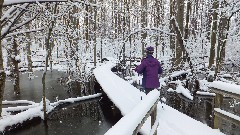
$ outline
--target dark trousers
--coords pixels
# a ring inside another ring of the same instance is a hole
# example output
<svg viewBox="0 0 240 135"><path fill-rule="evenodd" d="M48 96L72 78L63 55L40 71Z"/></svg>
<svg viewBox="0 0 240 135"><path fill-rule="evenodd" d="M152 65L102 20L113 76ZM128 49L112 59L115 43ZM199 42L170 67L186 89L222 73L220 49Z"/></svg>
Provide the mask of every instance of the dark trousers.
<svg viewBox="0 0 240 135"><path fill-rule="evenodd" d="M155 88L146 88L145 87L144 92L147 94Z"/></svg>

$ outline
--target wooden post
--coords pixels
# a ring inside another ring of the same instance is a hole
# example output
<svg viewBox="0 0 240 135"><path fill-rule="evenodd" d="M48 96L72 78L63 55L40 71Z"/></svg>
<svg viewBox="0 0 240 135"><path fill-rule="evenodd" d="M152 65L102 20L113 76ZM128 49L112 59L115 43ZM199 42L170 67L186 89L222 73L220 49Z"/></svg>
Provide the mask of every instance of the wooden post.
<svg viewBox="0 0 240 135"><path fill-rule="evenodd" d="M159 101L159 98L154 104L149 111L142 120L140 124L137 126L135 130L134 130L132 135L137 135L139 131L149 116L151 116L151 131L153 129L153 125L154 125L156 121L157 111L157 105ZM157 135L157 127L156 130L153 135Z"/></svg>
<svg viewBox="0 0 240 135"><path fill-rule="evenodd" d="M216 93L215 101L214 108L220 108L223 101L223 95L222 95L218 93ZM214 115L214 127L212 128L217 129L219 128L219 120L220 118L216 115Z"/></svg>
<svg viewBox="0 0 240 135"><path fill-rule="evenodd" d="M157 104L154 108L154 109L151 114L151 127L152 129L155 122L156 122L157 110ZM157 128L156 130L153 135L157 135Z"/></svg>

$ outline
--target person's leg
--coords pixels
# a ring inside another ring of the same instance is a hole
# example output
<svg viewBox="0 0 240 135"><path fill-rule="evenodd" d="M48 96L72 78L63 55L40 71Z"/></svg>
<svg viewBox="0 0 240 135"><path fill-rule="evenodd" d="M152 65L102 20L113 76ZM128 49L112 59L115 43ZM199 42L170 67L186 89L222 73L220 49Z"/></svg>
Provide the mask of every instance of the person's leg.
<svg viewBox="0 0 240 135"><path fill-rule="evenodd" d="M155 88L145 88L145 91L146 95Z"/></svg>

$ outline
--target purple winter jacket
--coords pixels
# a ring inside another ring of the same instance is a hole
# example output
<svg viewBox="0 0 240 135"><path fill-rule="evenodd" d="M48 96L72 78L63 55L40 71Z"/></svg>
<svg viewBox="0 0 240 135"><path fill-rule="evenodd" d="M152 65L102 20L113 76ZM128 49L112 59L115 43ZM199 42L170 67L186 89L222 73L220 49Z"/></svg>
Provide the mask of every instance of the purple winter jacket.
<svg viewBox="0 0 240 135"><path fill-rule="evenodd" d="M147 57L142 60L141 64L137 67L136 67L135 71L140 74L143 74L142 85L145 88L156 88L160 87L160 83L159 81L158 74L162 74L163 71L161 65L159 61L151 55L148 55Z"/></svg>

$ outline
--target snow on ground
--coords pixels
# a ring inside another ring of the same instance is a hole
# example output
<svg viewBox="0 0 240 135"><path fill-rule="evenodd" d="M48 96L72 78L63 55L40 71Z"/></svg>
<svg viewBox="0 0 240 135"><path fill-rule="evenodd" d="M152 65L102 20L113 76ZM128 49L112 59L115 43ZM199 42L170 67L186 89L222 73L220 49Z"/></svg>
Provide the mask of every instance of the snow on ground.
<svg viewBox="0 0 240 135"><path fill-rule="evenodd" d="M115 66L115 64L111 62L107 62L107 63L99 67L94 70L95 77L102 87L104 91L108 96L120 110L123 116L127 115L141 100L141 95L143 99L147 96L146 95L130 84L111 72L111 68ZM195 120L180 112L166 105L162 105L159 101L158 108L158 115L157 117L159 121L158 132L159 135L225 135L218 130L215 130L200 122ZM145 135L150 133L150 119L148 119L143 126L140 132ZM124 128L130 128L129 126L125 126L118 130L119 132L127 130ZM129 117L130 122L136 119Z"/></svg>
<svg viewBox="0 0 240 135"><path fill-rule="evenodd" d="M175 77L185 74L189 74L190 72L190 70L186 71L175 71L169 76L171 77Z"/></svg>
<svg viewBox="0 0 240 135"><path fill-rule="evenodd" d="M199 80L200 89L204 91L208 91L208 87L210 82L209 82L205 79L201 80Z"/></svg>
<svg viewBox="0 0 240 135"><path fill-rule="evenodd" d="M174 90L171 88L168 89L169 93L171 90L171 92L175 92L180 93L186 97L191 100L193 100L193 96L191 94L189 90L183 87L181 81L179 80L175 81L171 81L171 83L176 83L177 85L177 86L176 90Z"/></svg>
<svg viewBox="0 0 240 135"><path fill-rule="evenodd" d="M124 116L130 112L136 106L141 102L141 98L144 99L146 95L118 76L111 72L111 68L116 65L115 60L110 60L101 66L97 67L94 71L95 76L98 81L106 93L109 97L121 111L122 115ZM158 103L158 114L157 119L159 122L158 130L158 134L165 135L192 135L190 134L199 135L224 135L219 130L215 130L200 122L195 120L180 112L164 104ZM3 101L3 104L18 104L22 103L29 104L28 106L22 106L3 108L2 116L3 116L0 120L0 133L4 131L7 126L11 126L25 121L31 119L35 117L39 117L43 118L42 103L37 103L30 101L22 100L17 101ZM63 103L71 103L100 96L102 94L96 94L89 96L84 97L72 98L62 100L52 103L48 102L48 112L52 111L55 107ZM239 94L239 87L240 86L221 82L214 82L209 86L223 89L230 88L232 92ZM150 134L150 117L145 123L140 131L143 134ZM7 112L14 111L18 111L27 110L15 115L11 115ZM177 88L178 92L184 93L191 98L188 92L180 88ZM164 85L164 77L160 80ZM129 126L125 126L124 128L129 128ZM131 116L128 120L131 121ZM203 93L204 96L207 93ZM142 77L140 76L138 79Z"/></svg>

